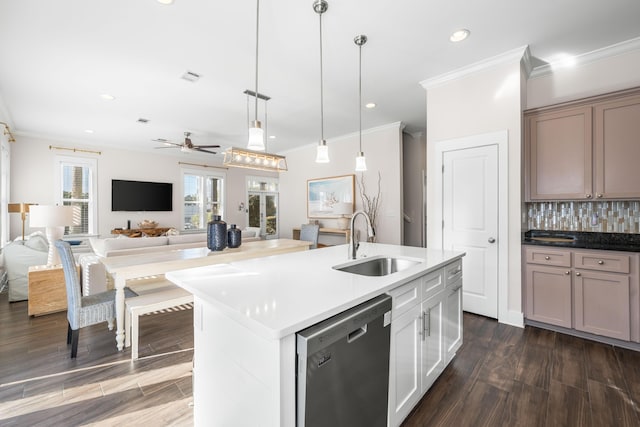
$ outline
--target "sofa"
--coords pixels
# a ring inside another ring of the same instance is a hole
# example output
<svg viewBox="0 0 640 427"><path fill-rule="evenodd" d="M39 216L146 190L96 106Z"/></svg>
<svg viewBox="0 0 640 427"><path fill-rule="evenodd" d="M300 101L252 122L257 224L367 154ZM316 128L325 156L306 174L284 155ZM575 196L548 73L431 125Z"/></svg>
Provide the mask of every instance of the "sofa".
<svg viewBox="0 0 640 427"><path fill-rule="evenodd" d="M24 240L17 239L11 242L2 249L0 261L5 271L5 275L3 279L8 287L8 300L11 302L28 300L28 270L30 266L47 264L48 246L48 242L45 236L41 233L33 233L32 235L26 236Z"/></svg>
<svg viewBox="0 0 640 427"><path fill-rule="evenodd" d="M145 254L170 250L204 247L207 245L207 233L202 233L175 235L153 237L131 238L122 235L114 238L90 238L89 243L93 253L81 255L78 260L81 267L83 296L104 291L112 287L104 266L100 261L100 257L108 257ZM242 231L242 242L260 240L259 228L247 228Z"/></svg>

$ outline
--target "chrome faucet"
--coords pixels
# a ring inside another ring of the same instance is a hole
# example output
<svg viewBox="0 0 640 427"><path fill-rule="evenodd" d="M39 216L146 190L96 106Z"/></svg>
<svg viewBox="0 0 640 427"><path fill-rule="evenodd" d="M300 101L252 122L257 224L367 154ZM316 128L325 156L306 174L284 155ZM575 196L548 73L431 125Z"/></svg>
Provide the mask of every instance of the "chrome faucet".
<svg viewBox="0 0 640 427"><path fill-rule="evenodd" d="M367 224L367 230L368 238L373 238L375 235L375 231L371 224L370 218L365 212L360 210L355 212L352 216L350 224L351 229L350 236L350 244L349 259L356 259L357 251L359 247L359 243L355 237L354 224L356 218L360 213L365 217Z"/></svg>

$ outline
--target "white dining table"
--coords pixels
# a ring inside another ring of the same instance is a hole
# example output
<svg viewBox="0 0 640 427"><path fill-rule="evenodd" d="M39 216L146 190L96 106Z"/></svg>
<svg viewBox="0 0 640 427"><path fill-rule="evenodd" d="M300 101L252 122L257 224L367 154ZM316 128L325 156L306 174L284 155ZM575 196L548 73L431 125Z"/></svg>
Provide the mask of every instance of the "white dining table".
<svg viewBox="0 0 640 427"><path fill-rule="evenodd" d="M113 280L116 293L115 299L116 309L116 341L118 350L121 351L124 347L125 333L124 325L125 311L125 297L124 289L128 280L162 275L166 272L210 265L228 263L248 259L301 251L309 249L310 242L288 239L273 239L248 242L237 248L228 248L222 251L211 251L206 247L171 250L143 254L107 257L101 257L100 260Z"/></svg>

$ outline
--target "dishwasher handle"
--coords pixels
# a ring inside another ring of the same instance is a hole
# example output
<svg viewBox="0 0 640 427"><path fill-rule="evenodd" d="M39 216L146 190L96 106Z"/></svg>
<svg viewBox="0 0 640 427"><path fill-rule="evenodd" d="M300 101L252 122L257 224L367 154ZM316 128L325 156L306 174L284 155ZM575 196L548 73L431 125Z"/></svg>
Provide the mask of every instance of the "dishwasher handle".
<svg viewBox="0 0 640 427"><path fill-rule="evenodd" d="M347 343L351 343L355 341L366 334L367 332L367 325L369 324L366 324L361 327L358 328L351 332L347 335Z"/></svg>

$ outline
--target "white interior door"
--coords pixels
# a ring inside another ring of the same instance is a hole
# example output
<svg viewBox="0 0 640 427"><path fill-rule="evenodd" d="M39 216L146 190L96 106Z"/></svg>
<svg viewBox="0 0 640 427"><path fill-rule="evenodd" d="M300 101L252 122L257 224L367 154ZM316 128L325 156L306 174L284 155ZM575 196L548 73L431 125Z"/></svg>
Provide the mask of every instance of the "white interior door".
<svg viewBox="0 0 640 427"><path fill-rule="evenodd" d="M499 184L498 179L498 145L491 145L471 147L443 152L443 187L442 191L443 205L443 247L446 249L466 252L463 262L463 310L498 319L498 232L499 228L498 203Z"/></svg>

